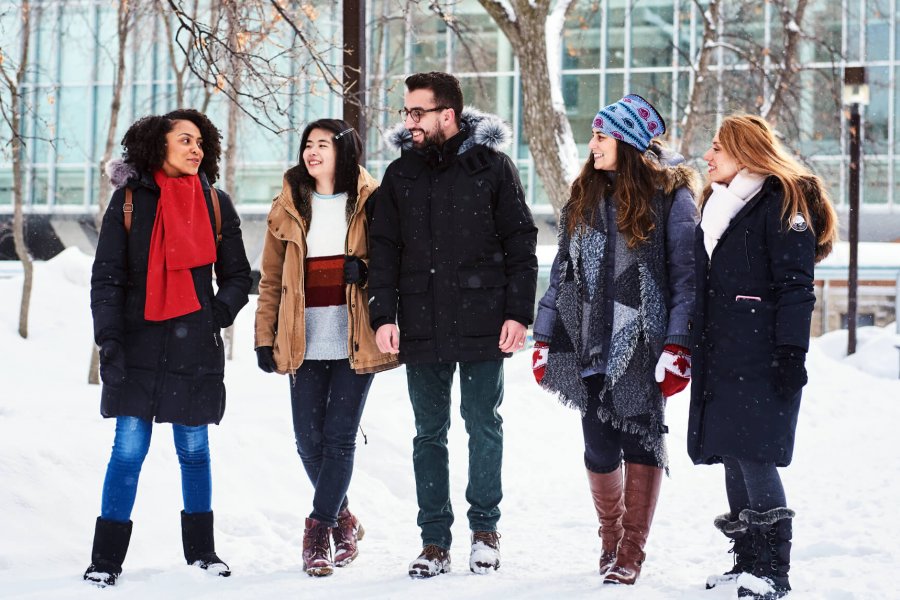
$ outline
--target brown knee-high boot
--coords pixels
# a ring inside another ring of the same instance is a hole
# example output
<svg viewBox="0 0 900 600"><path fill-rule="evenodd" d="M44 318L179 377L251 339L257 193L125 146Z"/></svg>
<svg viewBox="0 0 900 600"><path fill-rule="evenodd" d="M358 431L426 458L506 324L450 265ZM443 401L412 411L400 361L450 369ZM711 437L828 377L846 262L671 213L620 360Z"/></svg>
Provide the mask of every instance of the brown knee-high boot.
<svg viewBox="0 0 900 600"><path fill-rule="evenodd" d="M622 518L625 513L623 475L621 466L615 470L609 473L600 474L587 470L589 484L594 504L600 523L598 533L602 542L602 547L599 562L599 570L601 575L605 575L615 562L619 543L623 536Z"/></svg>
<svg viewBox="0 0 900 600"><path fill-rule="evenodd" d="M643 549L648 537L660 490L663 472L663 468L625 462L624 502L625 510L622 523L624 530L614 565L610 569L604 577L604 583L615 584L634 584L640 573L645 557Z"/></svg>

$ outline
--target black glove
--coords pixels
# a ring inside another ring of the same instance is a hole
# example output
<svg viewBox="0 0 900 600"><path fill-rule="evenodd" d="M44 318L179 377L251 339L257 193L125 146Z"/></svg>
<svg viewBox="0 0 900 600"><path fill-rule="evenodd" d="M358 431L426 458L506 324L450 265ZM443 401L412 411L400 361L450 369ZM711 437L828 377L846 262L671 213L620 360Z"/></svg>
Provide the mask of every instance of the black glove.
<svg viewBox="0 0 900 600"><path fill-rule="evenodd" d="M344 265L344 282L347 284L358 284L363 287L367 280L367 267L364 261L355 256L346 255Z"/></svg>
<svg viewBox="0 0 900 600"><path fill-rule="evenodd" d="M99 353L100 365L100 376L103 384L112 387L119 387L125 382L125 358L124 351L120 343L115 340L107 340L101 345Z"/></svg>
<svg viewBox="0 0 900 600"><path fill-rule="evenodd" d="M254 349L256 350L258 365L261 370L267 373L275 372L276 368L276 364L274 359L272 346L261 346Z"/></svg>
<svg viewBox="0 0 900 600"><path fill-rule="evenodd" d="M779 397L785 400L791 400L802 388L808 380L805 364L806 353L802 348L788 345L775 347L772 364L775 390Z"/></svg>
<svg viewBox="0 0 900 600"><path fill-rule="evenodd" d="M213 316L213 320L216 327L220 329L228 327L233 323L228 306L223 302L214 297L211 304Z"/></svg>

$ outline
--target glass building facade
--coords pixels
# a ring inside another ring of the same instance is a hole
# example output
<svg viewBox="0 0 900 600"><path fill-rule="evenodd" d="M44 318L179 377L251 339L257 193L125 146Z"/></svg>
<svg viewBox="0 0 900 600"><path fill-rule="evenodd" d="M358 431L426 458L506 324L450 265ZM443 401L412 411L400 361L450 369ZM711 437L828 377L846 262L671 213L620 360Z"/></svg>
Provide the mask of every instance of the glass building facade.
<svg viewBox="0 0 900 600"><path fill-rule="evenodd" d="M789 145L826 180L837 205L846 204L848 127L837 102L843 66L866 66L872 101L864 110L862 199L866 211L900 213L900 125L898 0L810 0L797 57L802 67L788 101L793 126L787 128ZM86 213L96 205L100 162L108 127L116 54L116 3L92 0L51 1L33 2L30 66L26 90L25 133L26 199L29 212ZM368 66L370 114L368 165L377 177L394 154L383 147L381 134L398 120L396 109L402 106L403 80L411 71L444 70L459 76L469 105L498 114L514 127L511 154L518 165L530 202L537 212L550 210L536 174L522 125L519 65L507 40L476 0L447 3L444 20L429 9L427 3L368 0ZM578 0L568 16L561 41L560 83L576 141L585 155L591 120L599 107L631 91L645 96L659 108L675 141L691 89L691 63L702 38L703 16L696 3L688 0ZM313 77L298 77L286 113L287 131L275 135L244 117L239 128L235 196L243 212L263 212L281 187L281 172L296 160L299 132L312 119L341 114L341 99ZM117 141L135 118L176 108L176 83L166 25L161 16L147 13L129 41ZM708 117L687 156L698 157L711 137L717 120L732 111L756 111L758 102L770 92L761 79L756 86L739 76L749 65L732 51L713 52L713 72L718 79L703 101ZM763 46L780 49L784 33L779 12L769 3L725 2L721 28L728 35L733 23L741 22L740 31ZM210 92L188 78L183 103L204 108L223 131L228 101L223 94ZM0 0L0 48L15 57L18 50L18 4ZM6 154L0 155L0 212L10 212L12 171L8 149L9 131L0 131ZM340 35L340 4L317 4L314 25L326 37ZM772 72L778 67L766 51L750 58ZM329 61L340 63L339 51L328 49Z"/></svg>

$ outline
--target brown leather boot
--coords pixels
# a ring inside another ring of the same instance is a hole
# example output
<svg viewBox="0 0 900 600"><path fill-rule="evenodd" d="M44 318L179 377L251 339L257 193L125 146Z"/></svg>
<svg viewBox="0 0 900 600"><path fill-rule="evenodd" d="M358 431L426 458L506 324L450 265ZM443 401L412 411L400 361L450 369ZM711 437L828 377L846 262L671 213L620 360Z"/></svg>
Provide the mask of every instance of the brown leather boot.
<svg viewBox="0 0 900 600"><path fill-rule="evenodd" d="M625 512L622 522L624 531L615 562L603 579L605 584L634 584L640 573L645 557L643 549L647 540L657 502L662 480L663 469L639 464L625 462L624 500Z"/></svg>
<svg viewBox="0 0 900 600"><path fill-rule="evenodd" d="M364 537L365 531L357 517L350 512L347 507L339 512L337 519L337 527L332 528L331 532L334 543L334 566L341 567L348 565L358 556L358 549L357 542Z"/></svg>
<svg viewBox="0 0 900 600"><path fill-rule="evenodd" d="M623 481L622 468L620 467L613 472L602 474L587 470L588 479L591 493L600 524L598 532L602 542L601 554L599 561L599 571L601 575L605 575L613 565L615 561L619 543L623 536L622 518L625 511L623 492Z"/></svg>
<svg viewBox="0 0 900 600"><path fill-rule="evenodd" d="M311 576L327 576L333 574L333 564L331 554L330 528L319 521L308 517L305 521L305 527L303 539L303 564L305 572Z"/></svg>

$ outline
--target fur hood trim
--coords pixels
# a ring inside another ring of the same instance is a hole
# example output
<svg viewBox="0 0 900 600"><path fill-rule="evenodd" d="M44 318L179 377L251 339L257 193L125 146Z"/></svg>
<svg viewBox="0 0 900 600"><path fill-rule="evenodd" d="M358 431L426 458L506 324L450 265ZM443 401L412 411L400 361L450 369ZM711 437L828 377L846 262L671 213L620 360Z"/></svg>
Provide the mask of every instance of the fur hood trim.
<svg viewBox="0 0 900 600"><path fill-rule="evenodd" d="M664 178L662 189L668 196L681 187L687 188L695 199L699 198L703 186L699 175L696 170L688 166L684 157L680 154L663 146L657 142L653 142L648 149L647 156L663 168Z"/></svg>
<svg viewBox="0 0 900 600"><path fill-rule="evenodd" d="M127 182L133 179L140 179L140 174L134 166L120 158L116 158L107 162L105 166L105 173L108 178L115 189L123 188Z"/></svg>
<svg viewBox="0 0 900 600"><path fill-rule="evenodd" d="M469 132L469 137L460 147L457 154L461 154L477 145L487 148L496 152L504 151L511 144L512 134L510 127L499 117L493 114L482 112L474 108L468 107L463 110L460 119L461 123L460 130ZM395 150L409 150L413 148L411 135L402 122L389 129L385 137L388 146Z"/></svg>

